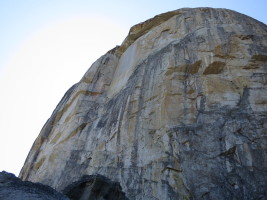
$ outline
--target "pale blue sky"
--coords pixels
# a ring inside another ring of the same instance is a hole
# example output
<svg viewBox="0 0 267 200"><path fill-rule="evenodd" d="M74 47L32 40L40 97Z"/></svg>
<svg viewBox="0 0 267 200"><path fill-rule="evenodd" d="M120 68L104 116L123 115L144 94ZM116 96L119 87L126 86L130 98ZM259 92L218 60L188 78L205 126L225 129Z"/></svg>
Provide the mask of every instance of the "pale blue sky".
<svg viewBox="0 0 267 200"><path fill-rule="evenodd" d="M0 68L2 68L5 57L12 52L13 48L26 37L35 31L54 20L62 19L67 17L79 15L86 15L89 13L93 15L101 15L113 19L129 28L133 25L152 17L157 14L185 7L205 7L226 8L234 10L250 16L267 24L267 0L225 0L221 1L211 0L133 0L116 0L112 1L106 0L99 0L95 1L89 0L0 0L0 25L1 29L0 36Z"/></svg>
<svg viewBox="0 0 267 200"><path fill-rule="evenodd" d="M251 1L239 0L226 0L220 1L210 0L96 0L0 0L0 89L1 93L0 104L0 171L5 170L18 174L30 148L45 122L49 117L66 90L73 84L78 81L95 60L109 50L122 42L126 36L131 26L148 19L158 14L185 7L203 7L226 8L234 10L250 16L262 22L267 23L267 0L255 0Z"/></svg>

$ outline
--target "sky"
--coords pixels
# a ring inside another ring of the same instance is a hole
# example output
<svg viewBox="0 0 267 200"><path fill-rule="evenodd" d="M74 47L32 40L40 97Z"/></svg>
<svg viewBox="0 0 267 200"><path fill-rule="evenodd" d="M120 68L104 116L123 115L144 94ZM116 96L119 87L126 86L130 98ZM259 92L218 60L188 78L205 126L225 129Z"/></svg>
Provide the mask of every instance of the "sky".
<svg viewBox="0 0 267 200"><path fill-rule="evenodd" d="M79 81L94 61L124 40L131 26L146 20L158 14L185 7L203 7L226 8L234 10L250 16L262 22L267 24L267 0L226 0L222 1L208 0L106 0L6 0L0 0L0 120L0 171L4 170L18 175L23 165L29 151L34 141L37 137L41 129L68 88Z"/></svg>

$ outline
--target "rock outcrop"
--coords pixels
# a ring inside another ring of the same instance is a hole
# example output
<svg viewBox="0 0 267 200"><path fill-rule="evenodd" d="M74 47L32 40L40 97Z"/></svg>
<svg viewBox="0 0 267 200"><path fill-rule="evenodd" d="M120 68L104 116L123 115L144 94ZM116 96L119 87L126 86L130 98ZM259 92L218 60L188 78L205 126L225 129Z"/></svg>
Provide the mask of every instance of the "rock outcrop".
<svg viewBox="0 0 267 200"><path fill-rule="evenodd" d="M22 179L47 184L61 192L70 184L78 181L85 175L94 175L99 174L114 182L118 182L128 199L162 200L167 199L248 199L266 199L267 195L267 75L267 25L242 14L226 9L198 8L194 9L182 9L163 14L133 27L122 45L108 52L94 63L79 82L69 89L58 105L36 140L20 173Z"/></svg>
<svg viewBox="0 0 267 200"><path fill-rule="evenodd" d="M22 181L13 174L2 171L4 172L0 172L0 199L3 200L69 200L67 197L59 193L50 187L39 183L34 183L27 181Z"/></svg>

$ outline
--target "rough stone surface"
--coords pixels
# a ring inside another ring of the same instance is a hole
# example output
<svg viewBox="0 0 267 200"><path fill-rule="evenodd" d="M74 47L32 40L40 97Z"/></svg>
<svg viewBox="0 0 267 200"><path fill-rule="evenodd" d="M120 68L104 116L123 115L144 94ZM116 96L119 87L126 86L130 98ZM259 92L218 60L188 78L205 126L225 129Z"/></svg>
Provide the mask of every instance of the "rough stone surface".
<svg viewBox="0 0 267 200"><path fill-rule="evenodd" d="M88 176L84 176L79 180L73 183L72 183L63 190L63 193L67 196L72 200L104 200L102 199L111 200L128 200L125 196L124 192L121 191L121 187L119 183L110 181L110 180L103 176L99 175L94 175Z"/></svg>
<svg viewBox="0 0 267 200"><path fill-rule="evenodd" d="M30 151L20 175L22 179L47 184L61 191L69 184L79 180L82 176L99 174L120 183L122 190L130 200L183 199L214 199L218 200L231 199L241 200L256 199L266 199L267 193L267 68L267 26L249 17L236 12L224 9L197 8L195 9L182 9L163 14L133 27L122 45L115 48L96 61L89 69L79 83L75 84L64 96L43 128Z"/></svg>
<svg viewBox="0 0 267 200"><path fill-rule="evenodd" d="M3 200L69 200L67 197L59 193L50 187L38 183L34 183L27 181L22 181L14 175L10 173L3 171L4 172L0 172L0 199Z"/></svg>

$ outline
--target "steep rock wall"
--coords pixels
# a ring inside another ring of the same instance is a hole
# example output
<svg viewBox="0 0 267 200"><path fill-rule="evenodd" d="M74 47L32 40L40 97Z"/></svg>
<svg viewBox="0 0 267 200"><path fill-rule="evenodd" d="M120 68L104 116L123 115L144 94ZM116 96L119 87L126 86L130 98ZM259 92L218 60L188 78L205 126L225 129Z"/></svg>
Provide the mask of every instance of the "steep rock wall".
<svg viewBox="0 0 267 200"><path fill-rule="evenodd" d="M20 175L23 180L37 181L51 186L61 191L68 185L85 175L99 174L119 183L128 199L260 199L266 197L267 175L267 153L266 149L267 111L267 29L266 25L239 13L224 9L198 8L196 9L182 9L163 14L133 27L122 45L113 49L96 61L89 69L79 83L75 84L65 95L43 128L30 151Z"/></svg>

